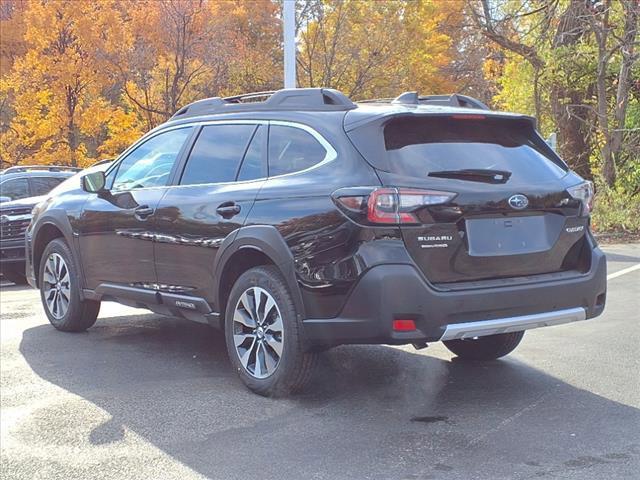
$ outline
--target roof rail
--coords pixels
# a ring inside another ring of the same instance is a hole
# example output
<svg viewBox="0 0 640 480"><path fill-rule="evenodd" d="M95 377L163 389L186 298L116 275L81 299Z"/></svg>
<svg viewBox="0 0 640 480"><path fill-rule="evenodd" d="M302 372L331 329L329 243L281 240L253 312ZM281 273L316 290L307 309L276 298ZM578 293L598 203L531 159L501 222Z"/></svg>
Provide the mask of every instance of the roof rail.
<svg viewBox="0 0 640 480"><path fill-rule="evenodd" d="M425 104L430 105L437 105L477 109L490 110L488 106L479 100L472 97L456 93L448 95L435 95L419 96L417 92L405 92L394 99L391 103L396 104L400 104L421 105Z"/></svg>
<svg viewBox="0 0 640 480"><path fill-rule="evenodd" d="M400 105L437 105L487 110L491 110L488 106L479 100L472 97L460 94L442 95L434 95L420 96L416 91L411 91L403 93L394 99L389 98L369 99L360 101L357 103L388 103Z"/></svg>
<svg viewBox="0 0 640 480"><path fill-rule="evenodd" d="M223 98L219 97L208 98L194 102L178 110L170 119L176 119L206 114L239 112L244 111L275 110L303 110L326 111L342 111L356 108L355 104L346 96L337 90L325 88L298 88L296 89L284 89L276 91L258 92ZM254 101L258 98L267 98L263 101Z"/></svg>
<svg viewBox="0 0 640 480"><path fill-rule="evenodd" d="M0 173L4 174L13 173L17 173L35 170L41 170L53 172L67 171L71 171L75 172L83 170L81 168L68 166L47 165L37 166L39 165L29 166L24 166L20 165L18 166L13 166L1 171Z"/></svg>
<svg viewBox="0 0 640 480"><path fill-rule="evenodd" d="M267 98L273 95L277 91L263 91L261 92L253 92L234 96L224 97L223 100L229 103L242 103L243 101L256 99L257 98Z"/></svg>
<svg viewBox="0 0 640 480"><path fill-rule="evenodd" d="M472 108L484 110L491 110L488 106L476 98L460 94L452 94L450 95L437 95L423 96L419 97L421 104L444 105L467 108Z"/></svg>

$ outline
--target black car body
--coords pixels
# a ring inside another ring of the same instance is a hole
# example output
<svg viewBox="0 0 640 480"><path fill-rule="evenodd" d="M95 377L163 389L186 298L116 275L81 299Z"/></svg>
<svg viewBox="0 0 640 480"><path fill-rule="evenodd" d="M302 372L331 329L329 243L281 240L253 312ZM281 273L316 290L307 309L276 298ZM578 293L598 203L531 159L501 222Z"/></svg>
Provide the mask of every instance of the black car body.
<svg viewBox="0 0 640 480"><path fill-rule="evenodd" d="M513 349L526 329L592 318L603 312L606 290L606 263L589 230L591 186L573 173L537 134L532 117L478 109L479 103L465 97L418 97L409 93L390 103L353 103L339 92L324 88L277 91L264 102L244 103L245 97L207 99L183 108L170 121L150 132L117 159L103 177L89 177L41 203L27 234L29 280L34 287L43 286L41 275L46 247L55 238L65 241L77 268L79 298L91 302L109 299L238 331L237 342L245 335L260 343L259 326L244 332L241 322L228 319L240 313L246 301L259 318L263 293L256 291L236 300L234 287L252 269L267 267L283 286L259 271L247 284L260 285L279 303L282 288L291 300L297 338L304 353L344 343L425 344L441 340L464 349L478 339L510 338L509 342L488 356L495 358ZM275 393L261 364L259 347L255 347L254 369L237 367L249 387L260 393ZM248 345L236 351L251 357ZM283 318L288 307L278 303Z"/></svg>
<svg viewBox="0 0 640 480"><path fill-rule="evenodd" d="M43 166L39 167L19 166L9 168L0 172L0 270L6 278L17 283L25 283L25 260L24 235L31 218L31 210L40 201L54 188L62 182L80 170L62 166Z"/></svg>

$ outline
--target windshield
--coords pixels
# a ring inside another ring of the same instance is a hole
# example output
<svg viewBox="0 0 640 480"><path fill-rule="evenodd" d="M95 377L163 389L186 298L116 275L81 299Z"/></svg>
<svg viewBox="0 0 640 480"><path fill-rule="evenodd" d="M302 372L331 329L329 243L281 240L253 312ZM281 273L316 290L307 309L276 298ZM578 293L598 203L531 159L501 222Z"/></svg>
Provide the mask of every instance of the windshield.
<svg viewBox="0 0 640 480"><path fill-rule="evenodd" d="M528 123L517 121L498 119L458 119L447 117L430 117L426 118L404 117L392 121L385 126L384 131L385 146L388 157L387 164L393 173L410 176L428 176L432 173L465 170L486 170L492 172L510 172L507 182L541 182L562 177L566 172L565 168L550 152ZM455 178L465 178L461 175Z"/></svg>

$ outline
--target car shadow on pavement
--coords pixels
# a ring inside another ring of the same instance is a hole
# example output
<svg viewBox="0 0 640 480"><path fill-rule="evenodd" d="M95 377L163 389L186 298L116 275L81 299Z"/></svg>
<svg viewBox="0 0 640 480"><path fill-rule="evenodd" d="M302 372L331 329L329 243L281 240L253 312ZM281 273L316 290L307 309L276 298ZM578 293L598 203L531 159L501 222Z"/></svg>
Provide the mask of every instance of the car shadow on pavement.
<svg viewBox="0 0 640 480"><path fill-rule="evenodd" d="M31 286L27 285L20 285L14 284L10 282L3 282L0 278L0 295L2 291L14 292L30 290L30 291L34 289Z"/></svg>
<svg viewBox="0 0 640 480"><path fill-rule="evenodd" d="M303 393L288 399L266 399L250 393L240 384L227 359L223 336L206 326L150 314L100 319L92 329L82 334L64 334L44 325L25 330L19 349L35 374L97 406L111 417L99 425L91 424L81 432L88 448L124 442L129 430L197 472L210 478L423 478L520 478L610 466L614 469L637 461L640 455L640 411L570 385L512 358L483 364L449 361L386 346L343 346L324 353L311 383ZM66 425L76 424L84 405L64 404L57 435L49 441L58 445Z"/></svg>

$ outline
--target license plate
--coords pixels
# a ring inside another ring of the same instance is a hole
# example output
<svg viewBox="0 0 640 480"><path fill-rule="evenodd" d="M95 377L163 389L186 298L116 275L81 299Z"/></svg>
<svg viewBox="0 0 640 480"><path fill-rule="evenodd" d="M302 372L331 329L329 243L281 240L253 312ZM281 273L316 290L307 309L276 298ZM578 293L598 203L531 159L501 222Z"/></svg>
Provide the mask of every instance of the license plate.
<svg viewBox="0 0 640 480"><path fill-rule="evenodd" d="M516 217L480 218L466 220L466 229L470 256L494 256L515 255L548 251L556 243L564 223L564 218L559 215L532 215L534 216Z"/></svg>

